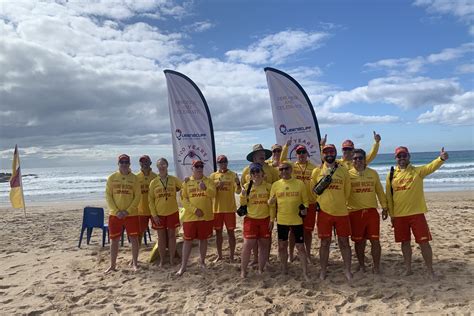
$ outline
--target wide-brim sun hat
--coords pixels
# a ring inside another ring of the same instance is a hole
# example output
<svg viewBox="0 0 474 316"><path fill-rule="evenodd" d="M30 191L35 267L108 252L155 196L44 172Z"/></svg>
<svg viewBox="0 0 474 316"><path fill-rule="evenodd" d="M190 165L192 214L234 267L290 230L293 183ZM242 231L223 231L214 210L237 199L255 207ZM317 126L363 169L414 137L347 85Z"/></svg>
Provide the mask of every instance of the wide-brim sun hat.
<svg viewBox="0 0 474 316"><path fill-rule="evenodd" d="M252 151L248 154L246 158L248 162L253 162L253 157L254 153L260 151L264 151L265 153L265 159L269 159L272 155L272 151L265 149L264 148L262 144L257 144L252 147Z"/></svg>

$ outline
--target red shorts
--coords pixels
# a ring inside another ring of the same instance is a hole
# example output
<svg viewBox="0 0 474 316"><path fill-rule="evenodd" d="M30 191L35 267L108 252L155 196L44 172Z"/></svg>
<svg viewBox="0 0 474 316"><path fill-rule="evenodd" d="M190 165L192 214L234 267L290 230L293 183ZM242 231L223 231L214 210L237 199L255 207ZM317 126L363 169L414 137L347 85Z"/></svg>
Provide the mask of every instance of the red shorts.
<svg viewBox="0 0 474 316"><path fill-rule="evenodd" d="M213 226L213 221L205 221L203 220L201 221L184 222L183 225L184 236L184 240L192 240L196 239L201 240L206 240L212 236Z"/></svg>
<svg viewBox="0 0 474 316"><path fill-rule="evenodd" d="M138 236L140 232L139 229L139 216L127 216L124 218L120 219L116 216L110 214L108 223L109 229L109 233L110 239L115 240L120 238L122 234L123 228L124 226L128 236Z"/></svg>
<svg viewBox="0 0 474 316"><path fill-rule="evenodd" d="M309 231L314 231L314 229L316 221L316 204L309 204L308 211L307 209L307 214L304 218L303 220L303 224L304 230Z"/></svg>
<svg viewBox="0 0 474 316"><path fill-rule="evenodd" d="M180 226L179 216L179 212L178 211L174 213L166 216L158 216L160 221L157 225L152 219L152 228L156 230L161 229L172 229L176 228Z"/></svg>
<svg viewBox="0 0 474 316"><path fill-rule="evenodd" d="M380 230L380 216L376 208L371 208L369 209L365 209L354 211L349 213L351 228L351 238L354 242L363 241L364 239L375 240L379 240Z"/></svg>
<svg viewBox="0 0 474 316"><path fill-rule="evenodd" d="M138 216L139 220L139 230L140 234L142 234L146 231L149 226L148 226L151 216L147 215L140 215Z"/></svg>
<svg viewBox="0 0 474 316"><path fill-rule="evenodd" d="M232 213L214 213L214 229L217 230L222 230L225 223L225 225L227 230L234 230L236 227L236 217L235 212L230 212Z"/></svg>
<svg viewBox="0 0 474 316"><path fill-rule="evenodd" d="M318 215L317 225L318 229L318 237L321 239L327 238L331 238L332 234L332 228L335 227L336 229L336 233L338 237L348 237L351 235L351 231L349 215L343 216L334 216L327 213L321 210Z"/></svg>
<svg viewBox="0 0 474 316"><path fill-rule="evenodd" d="M395 239L396 242L401 242L410 241L411 239L410 228L415 238L416 243L421 243L431 241L432 239L426 219L424 214L418 214L414 215L401 217L394 217L393 220Z"/></svg>
<svg viewBox="0 0 474 316"><path fill-rule="evenodd" d="M270 217L265 218L261 219L256 219L250 218L246 216L244 219L243 228L243 234L245 239L249 239L270 238L271 236L271 232L269 229Z"/></svg>

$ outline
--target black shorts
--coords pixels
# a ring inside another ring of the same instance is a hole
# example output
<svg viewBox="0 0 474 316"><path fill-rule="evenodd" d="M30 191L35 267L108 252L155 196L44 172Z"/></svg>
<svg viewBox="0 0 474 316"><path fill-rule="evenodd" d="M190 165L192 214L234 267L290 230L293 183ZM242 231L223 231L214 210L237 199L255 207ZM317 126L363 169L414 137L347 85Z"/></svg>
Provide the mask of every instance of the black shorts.
<svg viewBox="0 0 474 316"><path fill-rule="evenodd" d="M304 241L304 229L302 224L300 225L283 225L277 224L278 241L279 240L284 241L288 241L288 239L290 228L295 238L295 243L303 243Z"/></svg>

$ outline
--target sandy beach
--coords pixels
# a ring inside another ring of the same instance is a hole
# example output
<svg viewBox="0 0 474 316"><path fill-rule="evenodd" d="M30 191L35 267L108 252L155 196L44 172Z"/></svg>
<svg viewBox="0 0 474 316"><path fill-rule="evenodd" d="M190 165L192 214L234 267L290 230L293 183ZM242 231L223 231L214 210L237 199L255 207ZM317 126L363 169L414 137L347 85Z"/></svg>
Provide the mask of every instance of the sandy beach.
<svg viewBox="0 0 474 316"><path fill-rule="evenodd" d="M135 273L127 266L130 256L130 246L126 243L120 250L118 262L119 271L108 275L103 274L109 263L109 248L101 246L101 234L99 230L94 232L90 245L83 244L81 250L77 246L82 218L82 208L87 205L106 206L104 201L90 202L46 203L28 207L26 220L22 211L1 206L0 234L1 238L0 259L0 303L4 314L145 314L152 313L219 314L320 313L324 314L347 313L389 313L464 314L474 311L474 237L471 232L474 225L474 191L427 193L427 201L430 211L427 216L433 237L434 267L440 277L440 281L430 281L425 272L419 249L414 249L413 264L414 275L403 276L403 260L399 245L394 242L392 230L388 221L382 223L382 275L374 275L370 272L355 272L352 285L347 285L342 272L342 261L339 250L332 246L328 278L324 281L318 280L319 262L310 265L311 282L301 279L299 263L290 264L290 275L281 275L279 271L276 243L274 238L270 265L263 276L250 271L248 280L239 278L239 259L242 243L241 224L237 230L237 263L225 262L211 263L216 258L215 239L211 239L207 258L208 268L205 272L198 268L195 246L188 271L181 277L174 276L178 265L161 269L156 265L147 263L151 248L157 238L153 231L153 243L142 246L140 254L140 271ZM319 243L313 243L313 255L317 253ZM370 266L371 258L368 250L366 254ZM353 255L353 269L356 260Z"/></svg>

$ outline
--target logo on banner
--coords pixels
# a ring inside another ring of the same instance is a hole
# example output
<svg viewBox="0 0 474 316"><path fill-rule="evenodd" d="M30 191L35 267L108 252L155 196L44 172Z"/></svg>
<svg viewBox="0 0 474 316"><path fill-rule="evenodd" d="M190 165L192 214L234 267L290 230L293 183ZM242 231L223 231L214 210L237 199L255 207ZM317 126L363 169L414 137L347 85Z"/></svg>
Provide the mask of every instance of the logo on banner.
<svg viewBox="0 0 474 316"><path fill-rule="evenodd" d="M178 140L191 140L202 139L206 138L207 134L205 133L183 133L183 131L179 128L175 130L175 135Z"/></svg>
<svg viewBox="0 0 474 316"><path fill-rule="evenodd" d="M309 157L318 153L317 151L317 147L314 146L309 140L300 138L296 138L298 139L292 139L291 151L290 149L288 156L291 161L295 161L297 159L296 152L296 148L301 145L305 146L307 150L308 154L308 158Z"/></svg>
<svg viewBox="0 0 474 316"><path fill-rule="evenodd" d="M206 150L198 145L190 144L189 145L183 146L179 151L177 157L179 159L177 159L180 164L184 166L191 166L193 160L200 160L206 163L210 160L206 158L209 156Z"/></svg>
<svg viewBox="0 0 474 316"><path fill-rule="evenodd" d="M280 133L284 135L288 135L302 133L308 132L311 130L311 126L300 127L290 128L286 128L288 127L284 124L281 124L279 128Z"/></svg>

